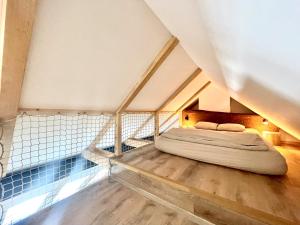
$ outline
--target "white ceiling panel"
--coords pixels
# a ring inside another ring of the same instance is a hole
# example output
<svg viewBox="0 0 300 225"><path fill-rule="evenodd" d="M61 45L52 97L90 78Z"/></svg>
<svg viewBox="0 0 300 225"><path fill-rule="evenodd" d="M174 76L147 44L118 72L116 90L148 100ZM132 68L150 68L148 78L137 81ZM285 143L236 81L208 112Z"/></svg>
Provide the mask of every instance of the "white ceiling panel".
<svg viewBox="0 0 300 225"><path fill-rule="evenodd" d="M23 86L20 107L25 108L42 108L115 110L147 68L157 54L169 39L171 35L143 1L137 0L126 1L120 0L91 0L87 2L80 0L39 0L32 40Z"/></svg>

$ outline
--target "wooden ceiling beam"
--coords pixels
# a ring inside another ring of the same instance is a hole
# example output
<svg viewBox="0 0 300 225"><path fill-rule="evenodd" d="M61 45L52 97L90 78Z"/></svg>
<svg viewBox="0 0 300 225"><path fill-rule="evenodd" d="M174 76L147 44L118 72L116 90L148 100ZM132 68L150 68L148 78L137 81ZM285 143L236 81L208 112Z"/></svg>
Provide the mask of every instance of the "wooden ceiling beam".
<svg viewBox="0 0 300 225"><path fill-rule="evenodd" d="M210 85L211 81L208 81L195 93L183 104L175 111L178 112L182 110L186 107L187 107L188 104L196 98L194 97L196 97L205 89Z"/></svg>
<svg viewBox="0 0 300 225"><path fill-rule="evenodd" d="M195 93L186 101L173 113L159 126L162 127L174 116L180 111L182 110L192 101L205 89L210 85L211 81L206 82L196 93Z"/></svg>
<svg viewBox="0 0 300 225"><path fill-rule="evenodd" d="M2 177L7 173L7 168L13 136L15 124L15 118L18 112L18 108L21 95L21 91L30 43L32 32L37 2L36 0L3 0L3 6L1 18L1 25L5 24L1 29L1 38L4 37L1 47L2 59L2 64L0 74L1 81L0 100L0 125L3 130L2 139L0 136L0 141L3 147L3 154L0 160L2 170Z"/></svg>
<svg viewBox="0 0 300 225"><path fill-rule="evenodd" d="M180 86L166 99L156 111L158 112L162 111L165 107L177 97L181 91L185 89L196 77L200 74L202 70L199 68L197 68Z"/></svg>
<svg viewBox="0 0 300 225"><path fill-rule="evenodd" d="M23 80L31 38L37 2L36 0L6 0L5 2L6 8L4 20L5 25L4 30L3 56L2 60L1 77L0 107L0 117L4 120L14 118L17 114L20 98Z"/></svg>
<svg viewBox="0 0 300 225"><path fill-rule="evenodd" d="M138 94L150 79L153 76L160 66L170 54L177 45L179 41L176 37L172 36L165 45L148 68L143 75L141 79L135 86L117 109L117 113L123 112L123 111L127 109L127 108L133 100Z"/></svg>

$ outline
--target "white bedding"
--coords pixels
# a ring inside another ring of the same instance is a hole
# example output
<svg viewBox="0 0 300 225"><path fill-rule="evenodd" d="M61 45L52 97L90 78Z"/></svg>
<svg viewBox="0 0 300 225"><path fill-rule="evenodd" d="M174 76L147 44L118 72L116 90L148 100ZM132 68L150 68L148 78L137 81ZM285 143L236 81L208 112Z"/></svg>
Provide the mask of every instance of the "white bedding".
<svg viewBox="0 0 300 225"><path fill-rule="evenodd" d="M173 128L167 132L162 134L162 136L167 138L172 139L191 142L196 143L210 145L225 147L229 147L237 149L246 150L265 151L269 149L269 147L258 134L252 133L241 132L219 131L201 129L185 128Z"/></svg>
<svg viewBox="0 0 300 225"><path fill-rule="evenodd" d="M277 175L284 175L287 171L287 165L283 156L275 149L264 142L258 135L251 133L242 133L230 134L234 132L214 131L190 129L177 128L169 131L163 134L155 140L155 146L160 150L172 154L205 162L229 167L248 171L262 174Z"/></svg>

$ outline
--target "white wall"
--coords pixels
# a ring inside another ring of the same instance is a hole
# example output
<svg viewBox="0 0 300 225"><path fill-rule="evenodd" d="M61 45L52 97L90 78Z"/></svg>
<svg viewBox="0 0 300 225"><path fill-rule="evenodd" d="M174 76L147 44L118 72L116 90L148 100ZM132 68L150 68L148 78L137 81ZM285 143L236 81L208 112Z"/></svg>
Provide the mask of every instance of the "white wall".
<svg viewBox="0 0 300 225"><path fill-rule="evenodd" d="M170 34L143 1L137 0L126 1L118 0L90 0L86 1L78 0L39 0L32 40L21 97L20 107L25 108L89 109L110 110L115 110L126 96L170 37Z"/></svg>
<svg viewBox="0 0 300 225"><path fill-rule="evenodd" d="M300 90L299 86L300 80L300 65L297 61L300 57L300 2L295 0L283 1L261 0L247 0L243 1L235 0L222 1L212 0L199 0L177 1L167 0L163 1L157 0L145 0L155 13L172 33L179 38L183 47L193 59L197 65L205 70L213 81L224 88L229 90L230 95L254 111L267 118L272 122L300 139Z"/></svg>

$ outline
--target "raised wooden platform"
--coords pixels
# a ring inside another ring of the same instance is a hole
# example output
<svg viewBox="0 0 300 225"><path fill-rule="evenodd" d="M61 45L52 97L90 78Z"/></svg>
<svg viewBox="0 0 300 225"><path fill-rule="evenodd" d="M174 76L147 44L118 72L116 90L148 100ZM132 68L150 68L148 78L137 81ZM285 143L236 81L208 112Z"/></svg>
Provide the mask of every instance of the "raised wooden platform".
<svg viewBox="0 0 300 225"><path fill-rule="evenodd" d="M116 182L110 182L104 180L52 206L20 222L16 225L100 225L155 225L163 225L167 224L178 225L195 225L195 223L190 220L185 216L163 206L142 196L131 190Z"/></svg>
<svg viewBox="0 0 300 225"><path fill-rule="evenodd" d="M112 177L122 183L130 186L138 191L145 192L150 194L179 207L201 218L203 218L215 224L266 224L287 225L300 224L300 151L286 147L279 147L278 150L286 157L289 167L288 175L282 176L266 176L191 160L161 152L152 145L148 145L131 151L117 158L112 159L112 163L116 165L112 170Z"/></svg>

